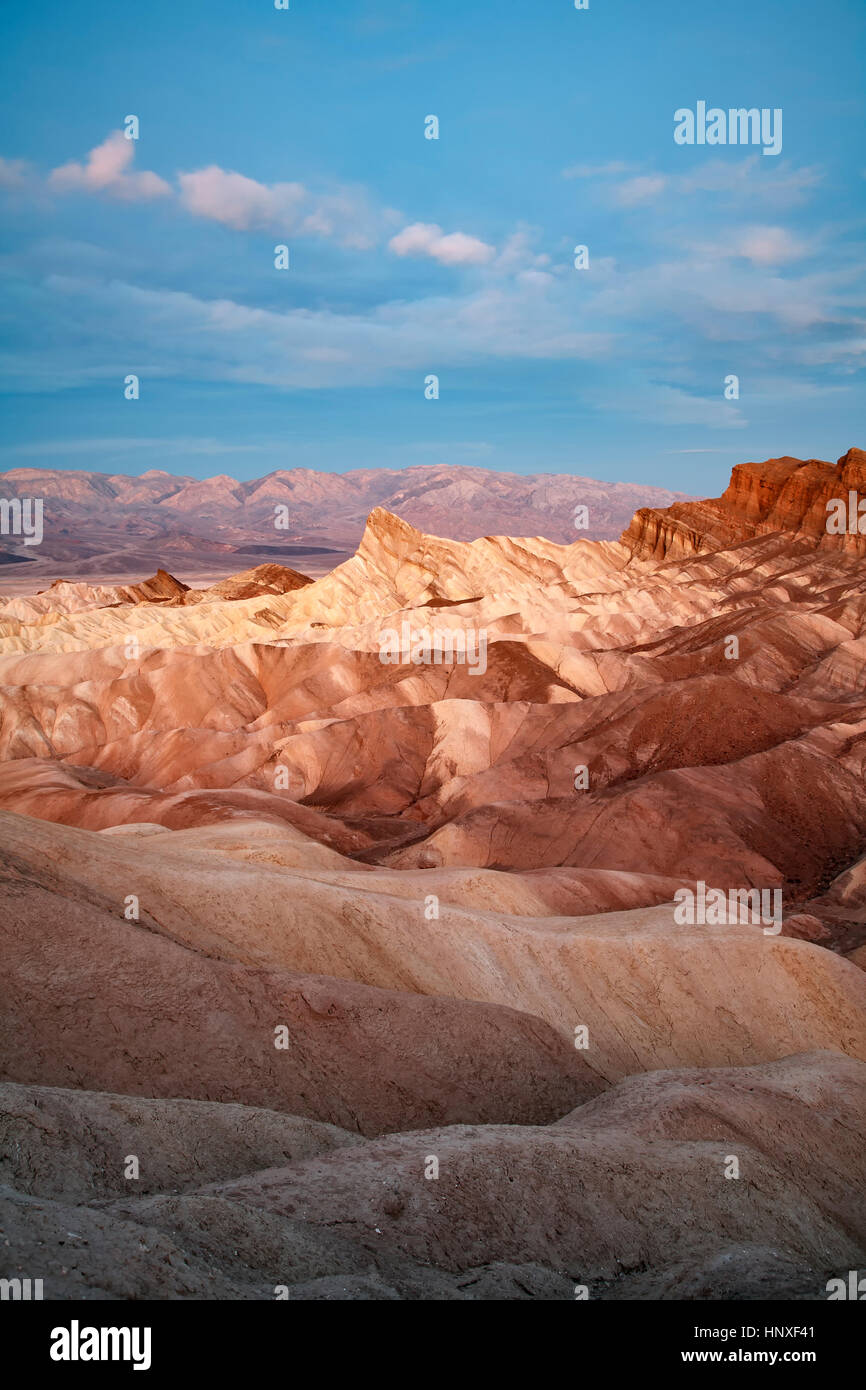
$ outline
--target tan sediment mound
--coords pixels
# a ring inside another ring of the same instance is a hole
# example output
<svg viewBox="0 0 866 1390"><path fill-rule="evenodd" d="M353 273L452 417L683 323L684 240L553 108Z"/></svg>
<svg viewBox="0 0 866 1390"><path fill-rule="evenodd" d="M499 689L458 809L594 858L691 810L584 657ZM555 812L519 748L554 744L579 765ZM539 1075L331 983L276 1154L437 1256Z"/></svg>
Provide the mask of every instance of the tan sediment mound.
<svg viewBox="0 0 866 1390"><path fill-rule="evenodd" d="M324 631L373 622L368 644L378 652L378 634L384 617L410 607L425 607L428 622L435 605L444 603L449 622L458 626L477 623L478 613L453 610L482 597L495 618L506 621L522 601L532 616L550 615L572 591L608 584L629 558L626 549L613 543L580 541L560 546L540 538L489 537L469 543L430 537L378 508L371 513L357 554L321 579L288 592L257 592L252 598L236 597L223 610L218 603L136 604L94 608L83 614L54 614L50 623L0 611L0 652L65 651L122 646L133 632L143 648L199 644L218 646L303 632L315 626Z"/></svg>
<svg viewBox="0 0 866 1390"><path fill-rule="evenodd" d="M4 856L15 880L34 881L74 902L90 899L119 922L115 929L145 937L152 950L171 941L203 955L250 970L313 973L391 990L503 1005L537 1017L573 1043L577 1027L588 1028L588 1048L582 1055L593 1073L610 1081L634 1071L679 1065L745 1064L784 1056L798 1046L828 1047L866 1058L866 979L851 963L808 942L765 934L759 926L685 927L674 925L672 905L572 917L516 915L448 902L452 876L420 873L413 894L407 892L408 874L399 874L399 891L389 894L387 873L297 867L293 851L283 854L278 830L269 825L260 847L237 824L149 837L111 837L4 814L0 818ZM51 941L34 943L20 924L10 933L14 951L54 951ZM36 986L29 1027L42 1027L50 1009L38 1001L42 986ZM141 926L122 922L129 894L137 897ZM430 1039L417 1039L417 1056L427 1055ZM92 998L93 990L78 984L72 994ZM172 1002L168 998L148 1011L158 1016ZM29 1075L10 1079L65 1081ZM98 1083L124 1090L119 1080ZM438 917L429 911L433 893Z"/></svg>
<svg viewBox="0 0 866 1390"><path fill-rule="evenodd" d="M144 822L178 830L240 820L244 825L256 822L296 828L302 833L298 844L307 864L327 862L331 848L345 855L367 851L373 841L370 834L355 830L307 806L276 795L249 788L206 790L166 793L128 783L98 770L40 759L25 759L0 765L0 796L19 807L22 814L101 831ZM287 834L282 849L288 854L291 839Z"/></svg>
<svg viewBox="0 0 866 1390"><path fill-rule="evenodd" d="M112 607L183 602L188 590L187 586L163 569L159 569L152 577L135 584L114 586L92 585L78 581L57 580L47 589L31 598L20 597L0 605L0 619L16 619L26 623L51 621L53 617Z"/></svg>
<svg viewBox="0 0 866 1390"><path fill-rule="evenodd" d="M57 580L46 590L31 598L18 597L0 605L0 621L10 619L25 623L50 622L59 617L87 611L143 605L188 606L204 602L223 601L229 602L291 592L314 582L306 576L276 563L265 563L222 580L204 589L192 589L161 568L149 579L135 584L110 586L92 585L79 581Z"/></svg>
<svg viewBox="0 0 866 1390"><path fill-rule="evenodd" d="M126 906L95 886L77 889L62 873L3 854L0 947L0 998L4 1020L3 1077L21 1083L81 1088L163 1098L188 1097L266 1107L370 1134L408 1126L518 1118L527 1123L547 1122L604 1087L604 1081L573 1046L539 1018L489 1004L382 989L310 972L290 971L262 958L254 966L176 931L172 913L158 922L142 902L141 923L124 920ZM131 864L149 843L164 843L167 836L131 837L122 849ZM234 867L246 889L263 870L254 863ZM218 858L212 851L197 852L203 882ZM211 913L224 884L202 905L204 917ZM112 848L125 837L87 836Z"/></svg>
<svg viewBox="0 0 866 1390"><path fill-rule="evenodd" d="M574 796L489 803L454 815L422 843L396 850L387 861L395 867L466 864L522 870L546 864L567 864L622 871L641 863L657 875L699 879L721 886L788 884L793 897L811 896L828 867L848 861L866 839L866 806L861 779L818 751L794 743L722 767L686 768L655 774L578 799Z"/></svg>

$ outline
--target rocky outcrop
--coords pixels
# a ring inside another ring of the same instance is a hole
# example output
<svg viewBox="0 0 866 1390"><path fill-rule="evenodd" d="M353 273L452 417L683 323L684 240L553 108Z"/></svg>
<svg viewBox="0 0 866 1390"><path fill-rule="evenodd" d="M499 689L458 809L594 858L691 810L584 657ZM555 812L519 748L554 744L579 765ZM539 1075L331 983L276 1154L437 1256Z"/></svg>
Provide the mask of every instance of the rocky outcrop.
<svg viewBox="0 0 866 1390"><path fill-rule="evenodd" d="M190 589L183 597L185 606L201 602L236 601L268 595L279 595L293 592L314 582L308 577L288 567L272 563L264 563L202 589Z"/></svg>
<svg viewBox="0 0 866 1390"><path fill-rule="evenodd" d="M679 503L665 509L640 509L621 538L635 558L661 561L721 549L758 535L784 531L795 539L824 550L840 550L851 555L866 555L866 452L853 447L834 465L815 459L806 461L788 457L735 465L727 491L718 499Z"/></svg>

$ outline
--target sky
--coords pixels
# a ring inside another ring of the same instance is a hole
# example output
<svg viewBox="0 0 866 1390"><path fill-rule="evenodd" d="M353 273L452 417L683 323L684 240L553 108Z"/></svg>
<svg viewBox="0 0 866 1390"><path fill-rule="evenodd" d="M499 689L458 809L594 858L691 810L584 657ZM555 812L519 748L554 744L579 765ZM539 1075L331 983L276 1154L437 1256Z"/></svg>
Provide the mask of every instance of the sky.
<svg viewBox="0 0 866 1390"><path fill-rule="evenodd" d="M866 448L866 147L866 9L861 0L728 0L593 0L581 11L569 0L291 0L287 11L268 0L149 0L146 6L79 0L49 6L4 0L0 54L0 468L41 467L256 477L277 468L343 469L453 464L526 472L562 472L717 495L737 462L787 454L834 459L854 444ZM675 113L699 104L782 112L780 152L752 144L677 144ZM288 246L288 269L275 267L275 247ZM138 139L126 139L127 116L138 117ZM438 139L424 138L430 115L439 120ZM126 380L138 376L138 399L127 399Z"/></svg>

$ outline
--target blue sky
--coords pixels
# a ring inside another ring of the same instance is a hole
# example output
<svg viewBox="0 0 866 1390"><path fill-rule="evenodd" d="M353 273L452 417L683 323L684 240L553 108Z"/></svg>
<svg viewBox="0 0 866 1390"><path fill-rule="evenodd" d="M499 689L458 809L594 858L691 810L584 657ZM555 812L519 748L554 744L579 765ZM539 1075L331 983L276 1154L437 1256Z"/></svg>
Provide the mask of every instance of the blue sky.
<svg viewBox="0 0 866 1390"><path fill-rule="evenodd" d="M715 6L694 0L594 0L581 12L568 0L295 0L282 12L269 0L150 0L146 7L85 0L50 6L6 0L0 61L0 412L0 468L35 466L253 477L280 467L328 469L454 463L525 472L560 471L717 494L737 461L787 453L832 458L866 439L863 384L866 361L866 163L863 73L866 9L860 0L736 0ZM678 146L673 139L675 109L715 106L782 109L783 144L776 157L755 146ZM126 374L140 376L140 400L123 399ZM290 270L274 269L274 246L290 246ZM589 268L573 268L574 245L589 247ZM122 137L128 114L140 118L139 140ZM424 139L425 116L439 118L440 139ZM424 399L427 375L439 376L439 400ZM739 400L724 399L727 375L739 377Z"/></svg>

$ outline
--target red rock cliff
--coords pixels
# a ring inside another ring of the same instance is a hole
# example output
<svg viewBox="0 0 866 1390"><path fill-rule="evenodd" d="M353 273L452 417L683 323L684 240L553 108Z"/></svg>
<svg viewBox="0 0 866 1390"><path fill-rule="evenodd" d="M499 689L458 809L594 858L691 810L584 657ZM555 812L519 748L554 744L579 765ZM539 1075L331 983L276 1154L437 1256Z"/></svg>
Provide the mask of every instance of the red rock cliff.
<svg viewBox="0 0 866 1390"><path fill-rule="evenodd" d="M671 559L726 547L757 535L783 531L814 540L817 549L839 549L852 554L866 555L866 513L859 516L857 534L828 532L828 503L839 498L848 510L849 494L855 493L855 505L866 500L866 452L852 447L835 465L815 459L805 461L791 457L735 465L727 491L719 498L675 504L667 509L640 509L621 538L637 558Z"/></svg>

